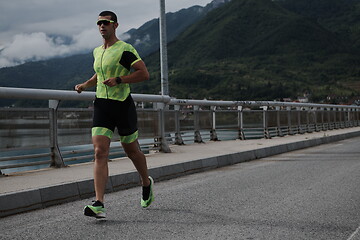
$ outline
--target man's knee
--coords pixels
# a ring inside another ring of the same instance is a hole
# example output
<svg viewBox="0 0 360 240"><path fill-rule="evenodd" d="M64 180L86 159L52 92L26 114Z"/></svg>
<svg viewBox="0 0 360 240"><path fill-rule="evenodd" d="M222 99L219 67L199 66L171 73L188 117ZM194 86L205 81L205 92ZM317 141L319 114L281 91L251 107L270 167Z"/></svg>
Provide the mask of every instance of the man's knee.
<svg viewBox="0 0 360 240"><path fill-rule="evenodd" d="M94 152L95 160L100 160L109 158L108 157L109 149L105 147L97 146L94 147Z"/></svg>
<svg viewBox="0 0 360 240"><path fill-rule="evenodd" d="M110 139L105 136L97 135L99 136L93 136L92 140L93 142L94 150L94 154L95 160L97 160L108 159L110 143Z"/></svg>

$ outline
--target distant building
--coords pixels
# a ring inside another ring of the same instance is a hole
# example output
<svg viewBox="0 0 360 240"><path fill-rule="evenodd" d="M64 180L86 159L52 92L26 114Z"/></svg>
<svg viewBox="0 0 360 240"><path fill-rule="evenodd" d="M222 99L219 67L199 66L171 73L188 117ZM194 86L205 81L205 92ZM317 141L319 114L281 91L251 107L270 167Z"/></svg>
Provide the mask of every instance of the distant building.
<svg viewBox="0 0 360 240"><path fill-rule="evenodd" d="M303 103L308 103L309 101L308 97L298 97L298 102Z"/></svg>
<svg viewBox="0 0 360 240"><path fill-rule="evenodd" d="M355 105L360 106L360 96L358 96L351 98L350 100L349 98L348 105Z"/></svg>

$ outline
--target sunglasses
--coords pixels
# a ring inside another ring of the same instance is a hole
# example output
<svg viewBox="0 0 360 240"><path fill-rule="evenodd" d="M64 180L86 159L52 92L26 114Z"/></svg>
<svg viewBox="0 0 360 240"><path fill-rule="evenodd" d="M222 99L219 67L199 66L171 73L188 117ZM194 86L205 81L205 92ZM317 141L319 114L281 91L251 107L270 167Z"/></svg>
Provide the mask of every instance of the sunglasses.
<svg viewBox="0 0 360 240"><path fill-rule="evenodd" d="M111 23L114 23L116 21L104 19L101 19L97 21L97 25L100 26L103 24L103 25L107 26Z"/></svg>

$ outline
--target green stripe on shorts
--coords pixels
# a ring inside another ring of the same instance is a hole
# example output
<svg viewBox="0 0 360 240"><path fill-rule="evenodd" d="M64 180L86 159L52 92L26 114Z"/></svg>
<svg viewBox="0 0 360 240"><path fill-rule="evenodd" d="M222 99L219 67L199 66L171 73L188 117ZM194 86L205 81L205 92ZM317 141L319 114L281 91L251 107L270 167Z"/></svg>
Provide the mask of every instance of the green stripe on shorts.
<svg viewBox="0 0 360 240"><path fill-rule="evenodd" d="M112 139L113 133L114 132L110 130L110 129L102 127L93 127L92 130L92 136L100 135L105 136L111 139Z"/></svg>
<svg viewBox="0 0 360 240"><path fill-rule="evenodd" d="M137 140L138 138L138 131L134 132L133 134L126 136L120 136L120 141L123 143L131 143Z"/></svg>

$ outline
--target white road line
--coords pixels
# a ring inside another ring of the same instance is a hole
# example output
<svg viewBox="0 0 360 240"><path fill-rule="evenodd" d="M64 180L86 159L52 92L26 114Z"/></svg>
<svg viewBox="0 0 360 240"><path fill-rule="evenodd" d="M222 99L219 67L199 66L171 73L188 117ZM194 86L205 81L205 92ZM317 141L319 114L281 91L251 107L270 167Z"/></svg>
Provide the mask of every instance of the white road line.
<svg viewBox="0 0 360 240"><path fill-rule="evenodd" d="M355 238L357 234L358 232L359 234L360 229L360 225L355 231L347 240L351 240L355 239Z"/></svg>

